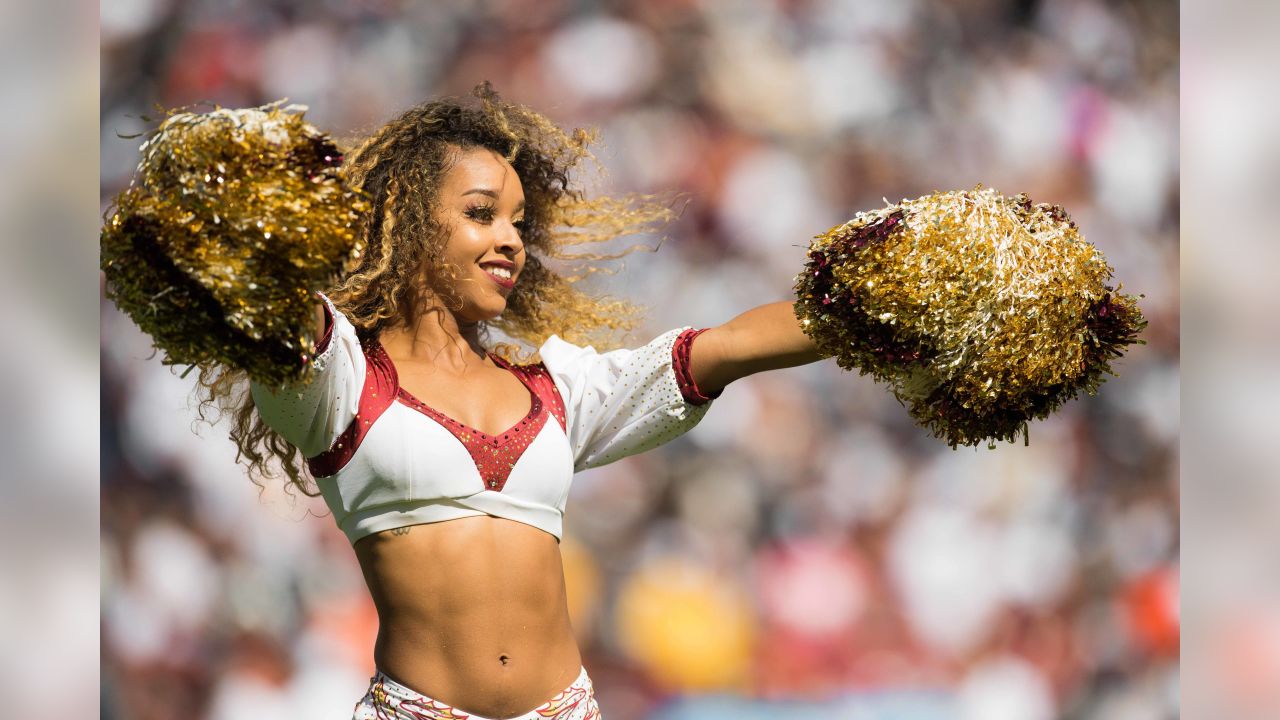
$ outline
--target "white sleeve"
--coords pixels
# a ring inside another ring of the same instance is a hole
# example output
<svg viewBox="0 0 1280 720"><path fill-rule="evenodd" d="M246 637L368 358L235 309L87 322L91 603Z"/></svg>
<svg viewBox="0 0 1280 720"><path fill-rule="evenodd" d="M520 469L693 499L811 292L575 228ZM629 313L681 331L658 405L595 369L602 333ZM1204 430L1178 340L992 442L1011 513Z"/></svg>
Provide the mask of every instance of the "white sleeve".
<svg viewBox="0 0 1280 720"><path fill-rule="evenodd" d="M673 361L673 347L684 329L675 329L634 350L623 349L599 353L591 347L577 347L553 335L540 347L540 355L566 405L566 429L574 455L575 471L603 465L656 447L677 437L696 425L711 405L704 397L699 405L689 401L682 392Z"/></svg>
<svg viewBox="0 0 1280 720"><path fill-rule="evenodd" d="M327 450L350 424L357 413L365 377L366 361L355 329L347 318L336 310L327 297L321 296L325 302L326 330L317 348L311 371L305 380L277 388L251 383L250 391L258 412L264 422L301 451L304 457L313 457Z"/></svg>

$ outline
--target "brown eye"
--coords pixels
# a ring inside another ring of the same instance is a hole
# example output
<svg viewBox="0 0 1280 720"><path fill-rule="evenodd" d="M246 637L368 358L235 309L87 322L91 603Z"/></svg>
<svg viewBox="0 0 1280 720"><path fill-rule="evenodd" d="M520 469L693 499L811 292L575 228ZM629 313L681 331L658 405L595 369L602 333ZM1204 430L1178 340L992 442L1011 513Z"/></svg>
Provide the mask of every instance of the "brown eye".
<svg viewBox="0 0 1280 720"><path fill-rule="evenodd" d="M494 207L482 205L480 206L473 206L467 209L465 213L466 217L479 222L486 223L492 222L494 218Z"/></svg>
<svg viewBox="0 0 1280 720"><path fill-rule="evenodd" d="M515 221L512 224L516 229L518 233L522 236L527 232L528 226L527 220L523 218Z"/></svg>

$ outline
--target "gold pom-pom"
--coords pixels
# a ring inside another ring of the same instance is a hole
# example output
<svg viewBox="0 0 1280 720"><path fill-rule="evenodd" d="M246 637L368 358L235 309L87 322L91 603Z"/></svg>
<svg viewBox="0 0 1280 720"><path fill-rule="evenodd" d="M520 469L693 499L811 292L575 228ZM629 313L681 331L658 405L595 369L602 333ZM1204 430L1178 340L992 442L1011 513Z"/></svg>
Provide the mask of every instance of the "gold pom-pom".
<svg viewBox="0 0 1280 720"><path fill-rule="evenodd" d="M887 383L915 420L953 447L1026 437L1028 419L1043 418L1083 390L1093 395L1110 366L1146 325L1135 299L1108 286L1112 269L1061 208L981 189L938 193L866 213L817 237L811 244L806 268L797 278L796 316L820 350L836 358L838 364Z"/></svg>
<svg viewBox="0 0 1280 720"><path fill-rule="evenodd" d="M315 347L314 324L315 291L325 288L361 250L355 226L368 204L341 181L341 153L328 137L303 119L304 106L274 104L252 109L217 109L207 113L171 112L141 147L142 158L130 186L116 197L101 234L101 261L108 297L152 338L166 364L206 367L217 363L245 370L255 380L275 385L304 374Z"/></svg>

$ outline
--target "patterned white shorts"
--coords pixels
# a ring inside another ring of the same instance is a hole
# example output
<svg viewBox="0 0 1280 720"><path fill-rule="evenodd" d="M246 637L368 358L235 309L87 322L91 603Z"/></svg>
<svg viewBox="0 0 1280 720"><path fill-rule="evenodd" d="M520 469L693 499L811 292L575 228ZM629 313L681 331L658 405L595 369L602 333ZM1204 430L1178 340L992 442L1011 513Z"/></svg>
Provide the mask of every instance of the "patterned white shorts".
<svg viewBox="0 0 1280 720"><path fill-rule="evenodd" d="M470 714L418 693L394 681L379 671L372 679L368 692L355 707L353 720L491 720L481 716ZM542 705L511 720L601 720L601 714L595 699L592 683L584 667L573 683Z"/></svg>

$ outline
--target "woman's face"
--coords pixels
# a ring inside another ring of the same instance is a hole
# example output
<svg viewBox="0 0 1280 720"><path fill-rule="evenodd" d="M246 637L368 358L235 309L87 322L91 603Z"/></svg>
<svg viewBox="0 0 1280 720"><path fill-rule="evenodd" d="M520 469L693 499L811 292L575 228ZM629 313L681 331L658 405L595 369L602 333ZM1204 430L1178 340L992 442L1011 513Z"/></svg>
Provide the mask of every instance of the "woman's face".
<svg viewBox="0 0 1280 720"><path fill-rule="evenodd" d="M439 191L438 218L448 234L441 260L457 269L457 276L450 291L462 304L455 313L460 323L471 323L495 319L505 310L507 300L524 266L526 257L521 237L524 221L525 199L521 182L511 165L499 153L483 148L460 150L456 162L444 177Z"/></svg>

